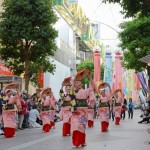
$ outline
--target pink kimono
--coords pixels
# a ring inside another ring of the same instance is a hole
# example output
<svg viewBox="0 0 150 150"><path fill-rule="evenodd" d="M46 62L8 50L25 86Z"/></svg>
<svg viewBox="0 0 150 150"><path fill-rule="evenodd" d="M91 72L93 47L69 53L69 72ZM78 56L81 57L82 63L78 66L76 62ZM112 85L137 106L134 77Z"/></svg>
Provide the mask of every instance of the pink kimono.
<svg viewBox="0 0 150 150"><path fill-rule="evenodd" d="M51 119L53 116L52 117L53 113L52 115L51 110L46 110L42 110L40 113L40 116L42 120L43 126L43 132L49 132L51 128L51 124L50 123ZM51 103L50 105L50 99L48 98L44 99L46 100L42 99L43 103L43 106L45 106L49 107L49 109L50 109L50 107Z"/></svg>
<svg viewBox="0 0 150 150"><path fill-rule="evenodd" d="M18 111L14 108L15 109L7 109L9 110L3 109L2 116L2 117L4 124L4 136L7 138L13 137L15 134L16 129L17 125L16 118L16 111ZM7 104L16 104L18 108L21 108L21 104L19 98L18 100L18 96L13 96L7 97L6 95L6 99L8 100Z"/></svg>
<svg viewBox="0 0 150 150"><path fill-rule="evenodd" d="M54 118L56 113L57 107L57 101L53 95L49 98L50 100L51 107L55 110L50 110L50 111L52 115L50 122L52 127L55 126Z"/></svg>
<svg viewBox="0 0 150 150"><path fill-rule="evenodd" d="M88 106L89 104L88 113L88 127L93 127L94 125L94 118L93 120L94 116L94 108L95 100L95 96L94 91L90 91L89 93Z"/></svg>
<svg viewBox="0 0 150 150"><path fill-rule="evenodd" d="M108 106L106 107L99 107L98 110L98 115L100 119L101 125L101 131L103 132L107 132L109 124L109 107ZM101 96L101 102L104 103L108 103L109 101L109 97L106 96L104 97Z"/></svg>
<svg viewBox="0 0 150 150"><path fill-rule="evenodd" d="M86 104L88 104L87 100L90 92L91 90L91 88L89 88L85 90L84 89L80 89L76 94L77 108L76 112L74 113L76 114L72 116L71 121L71 125L72 137L72 141L73 145L78 147L79 146L84 146L85 144L85 139L86 137L85 130L87 122L88 114L87 115L88 109L88 105ZM78 103L83 102L84 100L84 104L85 106L83 107L78 105ZM77 112L78 115L76 115Z"/></svg>
<svg viewBox="0 0 150 150"><path fill-rule="evenodd" d="M70 135L71 125L70 123L71 121L72 112L69 110L71 110L71 106L64 106L66 107L61 107L61 110L59 116L61 120L63 120L62 137L63 136L65 136Z"/></svg>
<svg viewBox="0 0 150 150"><path fill-rule="evenodd" d="M118 105L117 107L116 104L114 108L115 120L115 124L118 125L119 125L120 121L121 113L123 101L123 98L121 97L119 97L117 98L115 103L119 104Z"/></svg>
<svg viewBox="0 0 150 150"><path fill-rule="evenodd" d="M86 136L85 131L87 120L87 114L88 108L86 107L78 107L76 112L74 112L71 118L71 125L72 141L73 145L78 147L79 146L83 146L85 143Z"/></svg>

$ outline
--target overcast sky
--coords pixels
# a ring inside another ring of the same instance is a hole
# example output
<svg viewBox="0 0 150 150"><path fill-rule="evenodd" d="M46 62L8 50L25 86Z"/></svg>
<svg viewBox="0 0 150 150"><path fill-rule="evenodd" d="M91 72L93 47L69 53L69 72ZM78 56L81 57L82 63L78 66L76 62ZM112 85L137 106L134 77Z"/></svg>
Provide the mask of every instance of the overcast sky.
<svg viewBox="0 0 150 150"><path fill-rule="evenodd" d="M123 15L120 14L121 7L117 4L104 4L100 1L102 0L79 0L79 4L83 9L87 17L92 21L96 21L101 22L107 24L113 28L118 31L120 31L119 27L117 26L122 22L126 20L124 18L123 20ZM117 32L110 28L102 24L100 26L100 34L101 42L105 45L110 45L114 51L118 49L117 46L119 42Z"/></svg>

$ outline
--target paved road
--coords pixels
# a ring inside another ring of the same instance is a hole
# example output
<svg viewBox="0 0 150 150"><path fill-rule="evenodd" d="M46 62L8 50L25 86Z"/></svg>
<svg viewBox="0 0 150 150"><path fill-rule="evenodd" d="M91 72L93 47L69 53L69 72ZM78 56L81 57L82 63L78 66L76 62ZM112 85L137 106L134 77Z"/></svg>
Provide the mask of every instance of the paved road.
<svg viewBox="0 0 150 150"><path fill-rule="evenodd" d="M148 141L150 141L150 134L147 133L147 128L149 128L150 124L140 124L136 123L141 119L139 116L141 111L137 110L136 110L134 114L134 118L132 120L130 119L121 120L121 125L118 126L114 125L114 121L110 121L110 123L109 132L105 133L100 132L99 121L98 119L95 120L95 124L94 128L87 128L87 146L83 148L79 148L77 149L92 150L150 150L150 144L148 144ZM70 150L75 149L77 148L72 148L71 140L71 136L65 137L61 137L61 132L62 122L58 122L56 125L56 129L52 129L50 133L43 133L42 134L41 129L27 129L19 131L17 131L16 136L13 138L7 139L2 136L0 136L0 150Z"/></svg>

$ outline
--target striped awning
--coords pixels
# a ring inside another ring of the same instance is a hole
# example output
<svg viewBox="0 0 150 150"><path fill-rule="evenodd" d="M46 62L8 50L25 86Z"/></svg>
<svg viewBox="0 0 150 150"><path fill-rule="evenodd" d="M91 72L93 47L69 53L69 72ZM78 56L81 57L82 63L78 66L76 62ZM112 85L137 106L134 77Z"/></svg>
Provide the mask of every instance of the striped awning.
<svg viewBox="0 0 150 150"><path fill-rule="evenodd" d="M150 64L150 55L148 55L142 58L140 58L141 63L142 62L146 62L144 63Z"/></svg>

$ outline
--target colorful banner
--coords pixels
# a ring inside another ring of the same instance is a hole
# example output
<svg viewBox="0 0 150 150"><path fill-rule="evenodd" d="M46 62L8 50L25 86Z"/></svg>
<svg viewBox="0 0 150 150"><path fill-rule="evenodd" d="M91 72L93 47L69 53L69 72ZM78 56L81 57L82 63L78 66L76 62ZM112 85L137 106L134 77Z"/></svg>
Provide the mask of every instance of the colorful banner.
<svg viewBox="0 0 150 150"><path fill-rule="evenodd" d="M91 25L92 29L92 36L93 40L99 40L100 38L100 24L96 23L92 23Z"/></svg>
<svg viewBox="0 0 150 150"><path fill-rule="evenodd" d="M112 91L119 89L123 90L123 69L121 65L121 58L122 56L120 52L116 52L118 53L114 53L116 54L115 58L114 69L113 76L113 80Z"/></svg>
<svg viewBox="0 0 150 150"><path fill-rule="evenodd" d="M99 51L95 51L94 54L93 58L94 56L94 83L98 82L99 80L100 82L100 52Z"/></svg>
<svg viewBox="0 0 150 150"><path fill-rule="evenodd" d="M138 72L140 73L137 73L138 78L144 90L148 93L148 86L145 79L143 72Z"/></svg>
<svg viewBox="0 0 150 150"><path fill-rule="evenodd" d="M105 61L104 74L104 82L110 83L109 84L112 88L112 66L113 68L112 63L112 56L110 52L106 52L105 57Z"/></svg>
<svg viewBox="0 0 150 150"><path fill-rule="evenodd" d="M78 2L78 0L67 0L66 4L67 2L67 5L72 4L77 4Z"/></svg>
<svg viewBox="0 0 150 150"><path fill-rule="evenodd" d="M39 88L43 88L44 86L44 73L40 72L42 73L38 73L38 84Z"/></svg>
<svg viewBox="0 0 150 150"><path fill-rule="evenodd" d="M89 39L89 25L85 24L83 24L82 27L82 38L81 36L82 40L83 41L88 41Z"/></svg>
<svg viewBox="0 0 150 150"><path fill-rule="evenodd" d="M126 71L126 86L129 93L133 92L134 90L134 70L130 70L132 69Z"/></svg>

